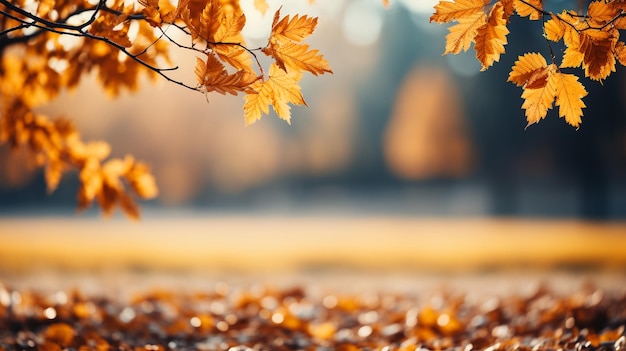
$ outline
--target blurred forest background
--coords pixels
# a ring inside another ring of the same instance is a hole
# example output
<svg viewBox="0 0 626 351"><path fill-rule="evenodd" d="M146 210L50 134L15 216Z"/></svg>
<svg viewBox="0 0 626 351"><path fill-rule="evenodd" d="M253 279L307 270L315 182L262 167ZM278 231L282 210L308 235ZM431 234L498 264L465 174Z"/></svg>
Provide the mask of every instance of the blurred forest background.
<svg viewBox="0 0 626 351"><path fill-rule="evenodd" d="M62 114L74 120L86 140L104 139L112 144L114 157L130 153L152 165L161 192L157 200L143 204L144 209L183 209L334 213L338 211L397 215L553 217L626 220L626 128L623 66L603 83L583 81L589 92L581 128L575 131L552 110L541 123L526 128L520 89L506 82L512 63L524 52L539 51L549 58L549 50L539 24L513 17L506 55L492 68L483 73L472 52L442 57L447 27L428 23L436 0L397 0L386 10L378 0L317 0L312 6L302 0L284 1L282 13L301 13L319 17L319 28L309 41L328 58L335 75L304 79L303 92L309 108L294 108L291 126L271 116L244 128L241 97L202 96L160 80L157 84L146 83L140 91L111 101L95 83L82 85L76 92L66 94L45 109L53 116ZM0 214L31 213L73 213L77 186L76 174L65 176L55 193L47 195L41 170L36 169L25 152L13 153L7 145L0 146ZM271 25L272 10L262 17L247 0L241 2L247 7L249 47L263 46ZM194 56L173 50L172 60L184 68L181 77L193 83ZM549 1L554 8L571 6L571 1ZM272 1L274 11L281 2Z"/></svg>

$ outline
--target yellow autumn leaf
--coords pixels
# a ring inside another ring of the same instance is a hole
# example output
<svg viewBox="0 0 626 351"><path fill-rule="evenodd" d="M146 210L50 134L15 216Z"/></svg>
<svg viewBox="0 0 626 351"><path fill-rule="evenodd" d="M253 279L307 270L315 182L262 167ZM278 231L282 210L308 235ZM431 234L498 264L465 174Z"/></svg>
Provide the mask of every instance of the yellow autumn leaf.
<svg viewBox="0 0 626 351"><path fill-rule="evenodd" d="M479 28L486 23L486 15L482 12L478 12L458 20L459 23L449 28L449 33L446 37L446 47L443 55L450 54L458 54L461 50L466 51L469 49L476 36L478 29Z"/></svg>
<svg viewBox="0 0 626 351"><path fill-rule="evenodd" d="M538 20L542 17L543 5L543 0L523 0L525 1L518 0L514 0L513 6L518 14L522 17L529 17L530 20Z"/></svg>
<svg viewBox="0 0 626 351"><path fill-rule="evenodd" d="M565 34L566 28L566 24L561 21L557 16L553 14L551 19L544 23L544 34L547 39L552 41L557 42L561 40Z"/></svg>
<svg viewBox="0 0 626 351"><path fill-rule="evenodd" d="M551 73L556 70L556 66L552 64L548 67L549 73L546 85L540 88L533 89L525 88L521 96L524 100L522 107L525 111L527 119L528 125L537 123L542 119L546 117L548 110L552 108L556 94L556 83Z"/></svg>
<svg viewBox="0 0 626 351"><path fill-rule="evenodd" d="M332 73L329 63L317 50L310 50L309 45L298 43L313 33L317 24L317 18L311 18L307 16L295 16L291 19L289 15L280 19L280 9L275 12L272 26L272 30L267 47L263 48L263 53L274 58L276 63L282 70L287 71L295 70L300 71L307 71L315 75L327 73Z"/></svg>
<svg viewBox="0 0 626 351"><path fill-rule="evenodd" d="M268 114L270 104L278 116L278 117L290 123L290 109L289 104L302 105L306 104L300 90L298 83L302 77L302 72L295 70L287 72L282 69L275 63L270 66L269 76L266 81L259 81L251 86L257 93L250 93L245 96L244 113L246 125L250 125L261 118L263 114Z"/></svg>
<svg viewBox="0 0 626 351"><path fill-rule="evenodd" d="M484 13L483 9L492 1L490 0L455 0L451 1L440 1L435 7L435 13L430 18L430 22L444 23L469 17L477 13L482 12Z"/></svg>
<svg viewBox="0 0 626 351"><path fill-rule="evenodd" d="M318 23L318 19L314 17L296 15L292 18L288 15L281 19L280 18L280 9L275 13L272 25L272 29L270 37L270 41L281 41L285 39L292 40L296 42L300 42L313 33Z"/></svg>
<svg viewBox="0 0 626 351"><path fill-rule="evenodd" d="M559 116L564 117L567 123L578 128L581 122L583 113L581 109L587 107L581 99L587 95L587 92L577 76L570 74L566 74L555 72L551 76L555 83L556 87L556 98L555 102L556 106L559 106Z"/></svg>
<svg viewBox="0 0 626 351"><path fill-rule="evenodd" d="M547 68L547 63L544 57L539 53L526 53L526 54L519 56L510 73L507 81L511 82L520 87L526 85L530 78L538 72Z"/></svg>
<svg viewBox="0 0 626 351"><path fill-rule="evenodd" d="M273 46L264 49L263 52L275 58L276 62L280 68L286 71L296 70L301 71L307 71L317 76L317 75L327 73L333 73L327 60L320 54L318 50L309 50L309 46L306 44L298 44L291 42L285 44Z"/></svg>
<svg viewBox="0 0 626 351"><path fill-rule="evenodd" d="M481 63L483 72L495 62L499 61L500 57L505 51L504 47L507 43L506 35L510 32L509 31L506 26L506 20L504 17L504 9L502 4L499 2L494 5L491 11L488 19L486 23L477 29L477 33L475 39L475 49L477 58Z"/></svg>

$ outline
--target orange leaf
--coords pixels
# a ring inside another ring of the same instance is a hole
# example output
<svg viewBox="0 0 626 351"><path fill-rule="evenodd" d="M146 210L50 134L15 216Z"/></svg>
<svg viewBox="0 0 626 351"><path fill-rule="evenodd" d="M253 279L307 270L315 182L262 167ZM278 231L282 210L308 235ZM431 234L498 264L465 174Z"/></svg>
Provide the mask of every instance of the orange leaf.
<svg viewBox="0 0 626 351"><path fill-rule="evenodd" d="M274 57L280 68L286 71L296 70L301 71L305 70L317 76L317 75L327 73L332 73L329 63L323 57L318 50L309 50L309 46L306 44L298 44L291 42L280 45L272 46L263 50L263 52Z"/></svg>
<svg viewBox="0 0 626 351"><path fill-rule="evenodd" d="M566 28L566 24L559 20L557 16L553 14L551 19L544 23L544 31L545 37L549 40L556 42L560 41L563 37L565 33Z"/></svg>
<svg viewBox="0 0 626 351"><path fill-rule="evenodd" d="M543 87L534 89L524 88L522 95L524 100L522 107L525 111L527 119L528 125L537 123L547 115L547 111L552 108L556 93L556 86L555 81L552 77L552 72L556 71L556 66L552 63L548 68L548 75L547 84Z"/></svg>
<svg viewBox="0 0 626 351"><path fill-rule="evenodd" d="M626 66L626 46L623 41L618 41L616 45L615 52L616 56L618 60L622 65Z"/></svg>
<svg viewBox="0 0 626 351"><path fill-rule="evenodd" d="M529 17L530 20L539 20L542 16L542 12L543 8L542 1L544 0L525 0L525 2L518 0L514 0L514 7L517 13L522 17Z"/></svg>
<svg viewBox="0 0 626 351"><path fill-rule="evenodd" d="M216 42L214 36L220 26L220 17L221 19L219 0L211 0L208 1L201 14L199 23L198 34L200 38L206 41L211 42Z"/></svg>
<svg viewBox="0 0 626 351"><path fill-rule="evenodd" d="M621 14L621 9L615 6L610 6L604 1L591 1L588 6L587 15L590 19L594 27L600 27L614 20L617 16Z"/></svg>
<svg viewBox="0 0 626 351"><path fill-rule="evenodd" d="M267 47L262 50L265 54L273 57L280 68L285 71L295 70L302 71L304 70L316 75L327 73L333 73L327 61L317 50L309 50L308 44L297 44L314 32L317 22L317 18L311 18L307 16L301 16L297 15L290 19L290 15L280 19L280 9L276 11L273 19L272 30Z"/></svg>
<svg viewBox="0 0 626 351"><path fill-rule="evenodd" d="M488 5L492 0L454 0L452 1L440 1L435 7L435 13L430 18L430 22L445 23L455 20L459 20L483 11L484 7Z"/></svg>
<svg viewBox="0 0 626 351"><path fill-rule="evenodd" d="M512 82L518 86L524 86L530 79L534 75L539 71L541 71L547 68L547 63L544 57L539 53L527 53L522 56L519 56L510 73L507 81Z"/></svg>
<svg viewBox="0 0 626 351"><path fill-rule="evenodd" d="M504 46L507 42L506 36L509 32L506 26L506 20L503 15L504 13L503 5L499 1L493 7L485 24L478 28L476 37L475 38L475 49L478 60L481 62L483 72L495 62L499 61L501 54L505 52Z"/></svg>
<svg viewBox="0 0 626 351"><path fill-rule="evenodd" d="M276 11L273 21L272 30L270 37L270 41L281 41L285 39L294 40L292 41L300 42L313 33L317 25L318 19L304 16L295 15L291 20L289 15L280 20L280 9Z"/></svg>
<svg viewBox="0 0 626 351"><path fill-rule="evenodd" d="M261 118L262 114L269 114L269 105L271 104L278 117L290 123L290 109L289 104L302 105L307 105L300 91L298 83L302 76L301 71L293 70L287 72L283 70L276 64L272 64L270 68L268 80L257 82L251 86L257 93L250 93L245 96L244 110L246 125L249 125Z"/></svg>
<svg viewBox="0 0 626 351"><path fill-rule="evenodd" d="M570 74L557 73L552 74L556 87L556 105L559 106L559 116L564 117L567 123L575 127L579 127L583 113L582 108L587 107L581 99L587 95L587 92L582 84L578 80L577 76Z"/></svg>
<svg viewBox="0 0 626 351"><path fill-rule="evenodd" d="M511 16L514 12L514 0L500 0L501 5L502 4L504 10L503 17L506 19L507 25Z"/></svg>
<svg viewBox="0 0 626 351"><path fill-rule="evenodd" d="M482 12L478 12L458 20L459 23L449 28L449 33L446 37L446 46L444 55L451 53L454 54L458 54L461 50L466 51L469 49L477 34L477 30L486 23L486 15Z"/></svg>
<svg viewBox="0 0 626 351"><path fill-rule="evenodd" d="M243 70L229 75L224 66L212 54L207 56L207 61L205 62L198 57L195 71L199 84L208 92L214 91L223 94L229 93L235 96L239 92L251 90L250 85L260 79L252 72Z"/></svg>
<svg viewBox="0 0 626 351"><path fill-rule="evenodd" d="M611 33L604 31L591 30L580 34L580 44L579 51L584 54L583 63L583 67L585 70L585 75L594 80L601 80L605 78L615 71L616 60L613 52L616 42Z"/></svg>

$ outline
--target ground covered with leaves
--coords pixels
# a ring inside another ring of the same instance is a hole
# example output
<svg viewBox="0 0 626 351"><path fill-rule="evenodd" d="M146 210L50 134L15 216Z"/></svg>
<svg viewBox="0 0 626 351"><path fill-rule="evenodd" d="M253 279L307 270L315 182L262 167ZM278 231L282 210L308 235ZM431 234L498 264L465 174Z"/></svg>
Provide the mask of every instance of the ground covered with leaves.
<svg viewBox="0 0 626 351"><path fill-rule="evenodd" d="M368 291L341 292L299 285L276 288L264 285L234 286L222 283L192 292L179 286L175 289L149 289L138 294L85 294L78 290L61 290L44 292L0 283L0 350L83 351L245 350L371 350L594 351L621 351L626 349L626 291L600 289L590 284L559 292L544 284L502 295L488 289L460 291L442 288L396 292Z"/></svg>

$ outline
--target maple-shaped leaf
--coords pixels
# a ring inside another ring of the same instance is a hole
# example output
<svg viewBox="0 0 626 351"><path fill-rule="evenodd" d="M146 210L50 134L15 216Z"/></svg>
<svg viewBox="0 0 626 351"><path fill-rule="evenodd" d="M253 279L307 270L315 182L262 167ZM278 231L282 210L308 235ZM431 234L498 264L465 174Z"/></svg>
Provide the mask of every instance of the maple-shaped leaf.
<svg viewBox="0 0 626 351"><path fill-rule="evenodd" d="M547 63L544 57L539 53L527 53L519 57L512 68L507 81L511 82L521 87L526 85L527 83L531 82L531 84L536 81L539 76L544 74L542 72L546 71L547 67Z"/></svg>
<svg viewBox="0 0 626 351"><path fill-rule="evenodd" d="M492 0L454 0L452 1L440 1L435 7L435 13L430 18L430 22L445 23L463 18L466 18L478 12L484 12L483 10Z"/></svg>
<svg viewBox="0 0 626 351"><path fill-rule="evenodd" d="M278 116L278 117L290 123L290 108L289 104L302 105L306 104L300 90L298 83L302 77L302 72L296 70L284 71L275 63L270 66L268 80L255 82L251 87L257 93L250 93L245 96L244 110L246 125L250 125L261 118L263 114L268 114L270 104Z"/></svg>
<svg viewBox="0 0 626 351"><path fill-rule="evenodd" d="M522 17L529 17L530 20L538 20L542 17L543 5L543 0L514 0L513 6L514 6L516 12Z"/></svg>
<svg viewBox="0 0 626 351"><path fill-rule="evenodd" d="M528 88L523 89L522 97L524 101L521 108L524 109L527 118L528 126L532 124L537 123L542 119L546 117L548 110L552 108L557 92L556 83L554 79L552 79L552 74L556 69L556 65L552 64L548 66L548 77L545 85L542 87L532 89Z"/></svg>
<svg viewBox="0 0 626 351"><path fill-rule="evenodd" d="M475 49L477 58L481 63L483 72L495 62L499 61L500 57L505 51L504 47L507 43L506 35L510 32L505 25L507 20L504 16L504 9L502 3L498 2L493 7L486 23L477 29L477 33L475 39Z"/></svg>
<svg viewBox="0 0 626 351"><path fill-rule="evenodd" d="M477 34L478 29L486 23L486 14L483 12L478 12L465 17L463 17L458 20L459 23L450 27L449 32L446 36L446 45L444 55L452 53L453 54L458 54L461 50L466 51L470 48Z"/></svg>
<svg viewBox="0 0 626 351"><path fill-rule="evenodd" d="M587 107L581 99L588 94L583 85L579 82L578 77L572 74L566 74L555 72L551 76L555 83L556 87L556 98L555 102L558 107L559 105L559 116L564 117L567 123L577 128L579 127L583 113L582 108Z"/></svg>
<svg viewBox="0 0 626 351"><path fill-rule="evenodd" d="M197 63L195 71L199 85L207 92L215 91L221 94L229 94L236 95L240 92L251 92L252 88L249 86L261 78L249 71L243 70L229 74L223 64L213 55L209 53L206 62L197 57Z"/></svg>
<svg viewBox="0 0 626 351"><path fill-rule="evenodd" d="M307 44L298 43L313 33L317 24L317 18L311 18L297 15L292 18L288 15L280 20L280 8L275 13L272 26L272 31L269 40L268 46L263 49L264 53L274 58L278 66L285 71L307 71L315 75L327 73L332 73L329 63L317 50L310 50Z"/></svg>

